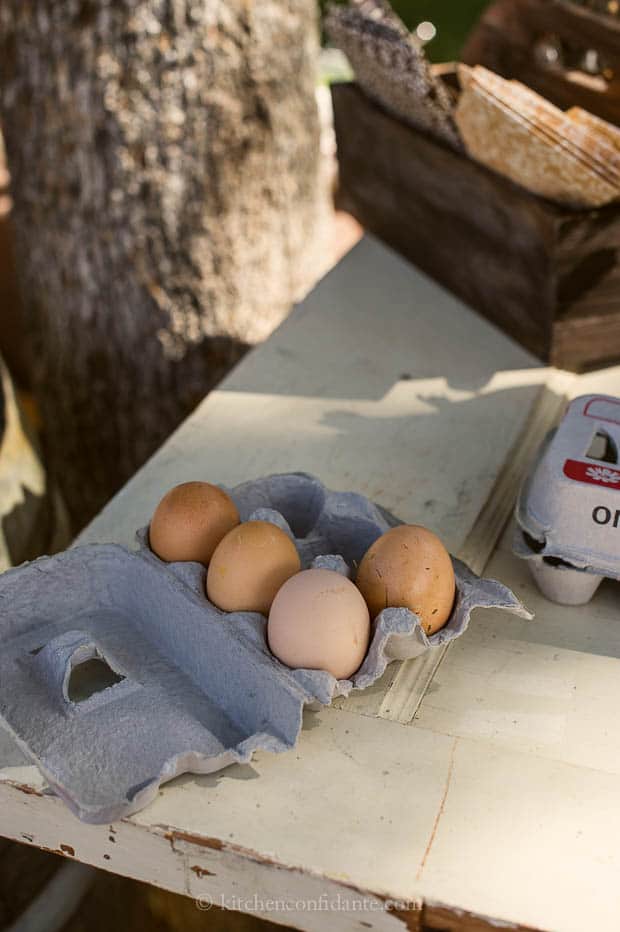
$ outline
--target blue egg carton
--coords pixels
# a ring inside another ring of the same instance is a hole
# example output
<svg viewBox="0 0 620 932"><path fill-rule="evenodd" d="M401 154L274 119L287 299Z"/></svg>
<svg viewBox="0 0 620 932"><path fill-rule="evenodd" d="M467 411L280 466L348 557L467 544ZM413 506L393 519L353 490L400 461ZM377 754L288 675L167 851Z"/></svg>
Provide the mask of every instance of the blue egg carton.
<svg viewBox="0 0 620 932"><path fill-rule="evenodd" d="M296 745L306 704L329 704L334 696L370 686L392 660L412 657L463 634L475 607L503 608L529 618L529 614L508 588L493 580L480 579L454 558L457 592L452 615L445 626L429 638L416 615L403 608L386 608L374 621L369 651L360 669L348 680L337 680L324 670L289 669L270 654L266 639L266 617L252 612L224 613L205 597L205 567L196 563L163 563L148 549L148 530L138 532L139 548L136 552L114 544L85 545L11 569L0 577L0 718L26 754L37 764L50 785L80 819L94 823L108 823L141 809L154 798L161 784L184 772L211 773L234 763L248 762L257 749L282 752ZM260 518L273 521L289 533L296 543L303 567L326 566L349 576L372 542L399 522L360 494L331 492L317 479L298 472L249 481L228 491L244 520Z"/></svg>

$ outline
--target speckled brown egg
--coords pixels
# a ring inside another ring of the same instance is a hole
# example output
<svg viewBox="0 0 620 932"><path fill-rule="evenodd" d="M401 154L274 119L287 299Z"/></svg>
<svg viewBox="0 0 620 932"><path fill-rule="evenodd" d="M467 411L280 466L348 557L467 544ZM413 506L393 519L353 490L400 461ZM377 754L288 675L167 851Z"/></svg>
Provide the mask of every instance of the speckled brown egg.
<svg viewBox="0 0 620 932"><path fill-rule="evenodd" d="M287 534L275 525L265 521L248 521L231 530L216 548L210 563L207 576L207 596L214 605L224 611L254 611L267 615L276 594L282 585L301 569L300 559L295 544Z"/></svg>
<svg viewBox="0 0 620 932"><path fill-rule="evenodd" d="M455 597L455 578L451 558L443 544L433 532L421 526L403 525L394 528L382 535L367 551L359 566L356 583L366 602L373 620L385 607L406 607L419 616L423 628L427 635L433 634L443 626L451 615Z"/></svg>
<svg viewBox="0 0 620 932"><path fill-rule="evenodd" d="M237 508L228 494L216 486L202 481L190 481L173 487L162 499L156 509L149 527L149 544L155 555L168 562L181 561L193 561L208 564L217 546L227 533L239 523L240 517Z"/></svg>
<svg viewBox="0 0 620 932"><path fill-rule="evenodd" d="M347 679L359 668L368 650L370 631L370 619L367 606L358 589L348 578L330 570L317 568L303 571L291 578L278 592L271 607L267 631L269 648L279 660L290 667L326 670L338 679Z"/></svg>

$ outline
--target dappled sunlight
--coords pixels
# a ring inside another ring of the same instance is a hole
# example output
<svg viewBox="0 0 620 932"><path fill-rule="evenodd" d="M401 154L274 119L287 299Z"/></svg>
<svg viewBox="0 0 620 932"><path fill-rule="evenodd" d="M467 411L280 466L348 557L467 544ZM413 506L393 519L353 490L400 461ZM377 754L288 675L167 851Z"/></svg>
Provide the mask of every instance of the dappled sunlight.
<svg viewBox="0 0 620 932"><path fill-rule="evenodd" d="M98 538L130 543L137 528L147 523L155 506L168 487L172 469L177 483L201 477L230 486L268 473L301 470L316 474L329 488L360 492L406 521L425 524L438 533L453 552L457 552L490 493L508 449L516 440L546 377L543 368L495 372L480 390L451 387L445 378L399 380L381 400L304 397L299 395L214 391L151 461L148 471L131 482L98 519ZM134 482L142 489L139 497L131 494ZM80 542L91 539L87 530Z"/></svg>
<svg viewBox="0 0 620 932"><path fill-rule="evenodd" d="M398 383L415 375L416 379L443 379L451 388L477 392L499 377L505 385L513 373L542 368L540 362L494 327L466 308L464 304L368 234L350 251L348 260L335 267L291 314L269 341L246 356L242 367L232 371L218 388L226 392L282 394L326 398L382 400Z"/></svg>

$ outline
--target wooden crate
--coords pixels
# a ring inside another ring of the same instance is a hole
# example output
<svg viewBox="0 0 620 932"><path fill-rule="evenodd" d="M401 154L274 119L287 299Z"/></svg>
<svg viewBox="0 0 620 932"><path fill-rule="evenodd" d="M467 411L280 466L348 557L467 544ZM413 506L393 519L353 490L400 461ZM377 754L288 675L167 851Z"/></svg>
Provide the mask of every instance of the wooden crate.
<svg viewBox="0 0 620 932"><path fill-rule="evenodd" d="M491 3L473 29L461 53L461 61L471 65L480 64L507 78L520 80L563 109L579 106L615 124L620 124L620 20L597 13L564 0L497 0ZM601 73L591 74L580 69L579 61L588 49L596 51L603 67ZM545 60L541 53L542 47L551 40L560 46L560 59L556 62ZM562 60L564 52L574 59L573 63Z"/></svg>
<svg viewBox="0 0 620 932"><path fill-rule="evenodd" d="M332 90L340 172L339 206L353 214L366 229L374 233L542 359L560 367L579 370L620 360L620 209L615 206L585 211L567 210L534 195L386 113L353 84L337 84Z"/></svg>

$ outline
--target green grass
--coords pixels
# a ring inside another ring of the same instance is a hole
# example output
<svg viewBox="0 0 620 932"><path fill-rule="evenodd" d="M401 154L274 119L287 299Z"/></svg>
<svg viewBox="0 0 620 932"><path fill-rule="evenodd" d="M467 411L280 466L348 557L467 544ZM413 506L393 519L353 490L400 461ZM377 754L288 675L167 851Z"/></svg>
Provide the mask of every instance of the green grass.
<svg viewBox="0 0 620 932"><path fill-rule="evenodd" d="M434 61L447 61L458 59L460 50L469 31L476 21L489 0L392 0L393 8L412 31L421 22L427 20L433 23L437 30L436 36L426 47L430 59ZM320 0L323 10L326 5L326 0Z"/></svg>

